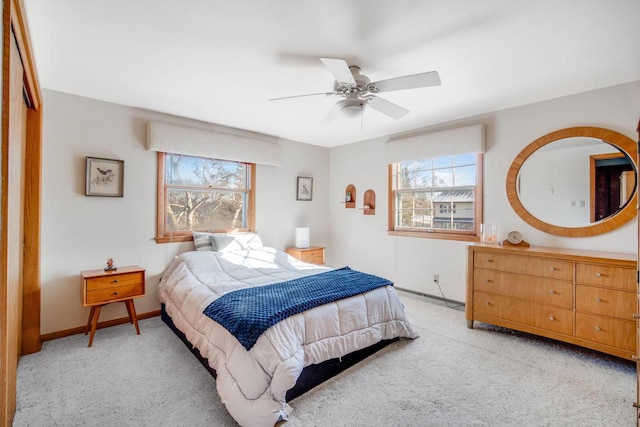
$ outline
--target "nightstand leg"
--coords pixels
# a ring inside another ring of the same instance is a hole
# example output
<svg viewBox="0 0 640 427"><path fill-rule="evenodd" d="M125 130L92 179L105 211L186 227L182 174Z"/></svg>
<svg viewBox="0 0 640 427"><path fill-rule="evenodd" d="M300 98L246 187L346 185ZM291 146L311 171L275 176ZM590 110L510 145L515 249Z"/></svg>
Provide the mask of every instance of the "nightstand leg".
<svg viewBox="0 0 640 427"><path fill-rule="evenodd" d="M139 327L135 310L134 301L131 299L125 302L127 306L127 309L129 313L129 317L131 321L135 326L137 334L139 335L140 333Z"/></svg>
<svg viewBox="0 0 640 427"><path fill-rule="evenodd" d="M91 306L90 312L85 330L85 335L87 335L90 330L93 318L95 311L95 306Z"/></svg>
<svg viewBox="0 0 640 427"><path fill-rule="evenodd" d="M95 306L94 307L92 307L93 317L91 326L91 330L89 342L88 347L91 347L98 321L101 308L101 306ZM95 311L95 313L93 309L95 307Z"/></svg>

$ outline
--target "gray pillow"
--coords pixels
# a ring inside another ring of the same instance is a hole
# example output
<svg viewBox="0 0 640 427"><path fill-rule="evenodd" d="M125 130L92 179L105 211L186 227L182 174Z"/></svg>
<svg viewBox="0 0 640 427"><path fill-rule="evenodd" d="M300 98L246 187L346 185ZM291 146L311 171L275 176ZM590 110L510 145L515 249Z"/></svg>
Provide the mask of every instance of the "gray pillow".
<svg viewBox="0 0 640 427"><path fill-rule="evenodd" d="M210 243L214 251L221 252L227 252L251 249L257 249L263 247L260 237L254 233L241 233L237 234L219 233L214 233L209 236Z"/></svg>
<svg viewBox="0 0 640 427"><path fill-rule="evenodd" d="M210 238L214 233L202 232L193 232L193 239L196 251L213 251L214 247L212 246Z"/></svg>

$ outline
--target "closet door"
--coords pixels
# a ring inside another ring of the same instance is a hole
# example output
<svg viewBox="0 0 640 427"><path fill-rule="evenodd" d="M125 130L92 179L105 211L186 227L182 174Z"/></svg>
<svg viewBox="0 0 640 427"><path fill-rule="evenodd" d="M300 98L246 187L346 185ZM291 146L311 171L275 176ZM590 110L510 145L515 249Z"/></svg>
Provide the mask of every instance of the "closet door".
<svg viewBox="0 0 640 427"><path fill-rule="evenodd" d="M6 200L3 204L6 224L3 231L6 235L5 251L6 255L6 286L3 298L4 311L2 340L4 349L3 354L3 365L6 381L3 385L7 403L5 419L10 420L15 410L16 374L18 361L22 348L22 332L24 236L25 165L26 127L27 106L24 99L23 75L24 71L15 38L11 36L10 43L9 95L8 136L4 169L7 182L3 190Z"/></svg>
<svg viewBox="0 0 640 427"><path fill-rule="evenodd" d="M32 353L40 350L40 240L42 132L42 98L35 69L26 17L24 11L22 0L3 0L1 30L3 42L1 50L3 61L0 74L2 82L1 126L2 130L2 146L0 166L2 173L0 184L1 207L0 212L0 426L11 426L16 406L16 386L18 361L21 354Z"/></svg>
<svg viewBox="0 0 640 427"><path fill-rule="evenodd" d="M635 317L637 322L636 326L637 330L636 351L636 387L637 393L634 405L636 408L636 423L637 427L640 427L640 359L638 356L640 353L640 271L636 272L637 288L637 304ZM636 269L640 268L640 221L638 221L640 217L640 198L637 207L637 214L638 228L638 259ZM637 129L638 135L638 144L636 160L636 168L640 163L640 118L639 120ZM636 171L636 193L640 188L640 179L638 171Z"/></svg>

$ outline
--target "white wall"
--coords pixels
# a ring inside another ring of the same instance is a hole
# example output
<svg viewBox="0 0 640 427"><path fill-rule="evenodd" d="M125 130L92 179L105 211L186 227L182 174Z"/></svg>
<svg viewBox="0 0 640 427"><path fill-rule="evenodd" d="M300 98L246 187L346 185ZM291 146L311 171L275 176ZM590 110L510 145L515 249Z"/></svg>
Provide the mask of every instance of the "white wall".
<svg viewBox="0 0 640 427"><path fill-rule="evenodd" d="M80 270L102 268L108 257L113 257L118 265L138 264L147 269L147 297L136 300L137 311L141 313L158 310L156 287L163 270L175 254L191 248L191 244L156 244L153 238L155 232L156 154L145 150L145 125L149 119L213 130L218 126L45 90L44 97L43 160L42 277L42 334L85 325L88 313L80 301ZM466 243L443 240L388 236L387 231L387 166L384 159L384 139L379 139L329 149L282 140L283 164L279 167L257 166L257 228L265 244L281 249L293 243L295 226L311 226L311 244L326 245L327 265L338 267L344 265L391 278L398 287L438 296L441 292L431 281L433 273L439 273L443 294L451 300L465 301ZM515 108L432 127L424 130L433 131L482 122L487 125L487 145L484 162L485 169L484 222L498 224L500 240L511 230L521 230L526 240L535 245L635 253L637 245L636 219L611 234L575 239L552 236L532 228L515 215L506 197L505 186L506 173L513 159L530 142L551 131L573 126L597 126L612 129L635 139L635 129L640 111L640 81L628 84ZM86 156L125 159L125 197L121 198L84 197L84 164ZM358 207L362 208L364 191L372 188L376 193L376 215L363 215L362 210L346 209L343 200L345 186L356 185ZM314 177L314 193L312 202L295 201L295 184L297 175ZM102 311L101 321L127 316L123 304L111 304Z"/></svg>
<svg viewBox="0 0 640 427"><path fill-rule="evenodd" d="M330 235L328 263L334 266L349 265L354 268L385 276L394 281L397 287L441 297L440 291L432 282L433 273L439 273L443 294L450 300L465 301L467 243L433 239L389 236L387 232L387 168L384 158L384 139L351 144L332 149L330 153L331 186L329 194ZM501 111L428 128L424 131L434 131L483 122L487 127L486 151L484 157L484 222L498 224L499 239L503 240L509 230L519 230L532 245L632 253L637 251L637 219L614 231L603 235L586 238L569 238L553 236L532 228L516 215L508 202L505 189L506 175L512 161L523 148L540 136L559 129L576 126L596 126L610 129L636 139L635 131L640 111L640 81ZM375 216L364 216L360 210L347 209L341 203L347 184L354 184L357 189L357 205L361 208L363 191L370 188L376 191L377 210Z"/></svg>
<svg viewBox="0 0 640 427"><path fill-rule="evenodd" d="M155 244L156 153L145 151L146 123L150 120L214 130L221 127L154 112L107 103L44 89L42 237L42 303L41 334L83 326L87 320L89 309L82 307L80 295L80 270L104 268L107 258L113 257L117 266L138 264L147 270L146 297L135 300L137 313L144 313L159 309L156 290L160 275L176 253L192 249L192 243ZM319 245L327 244L328 222L326 211L329 190L328 149L289 141L279 141L282 146L282 163L281 167L257 166L256 227L266 245L282 249L294 243L294 227L300 225L310 225L312 242ZM86 155L125 160L124 198L86 197L84 193ZM314 177L313 201L295 201L297 175ZM105 307L100 316L101 321L127 316L124 304L112 304Z"/></svg>

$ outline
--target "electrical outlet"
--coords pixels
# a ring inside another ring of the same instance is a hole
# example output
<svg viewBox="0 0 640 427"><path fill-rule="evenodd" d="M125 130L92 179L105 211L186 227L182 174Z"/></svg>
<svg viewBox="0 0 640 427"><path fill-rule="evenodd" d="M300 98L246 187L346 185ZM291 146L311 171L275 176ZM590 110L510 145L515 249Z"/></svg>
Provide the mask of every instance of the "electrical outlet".
<svg viewBox="0 0 640 427"><path fill-rule="evenodd" d="M433 282L439 284L439 274L433 274Z"/></svg>

